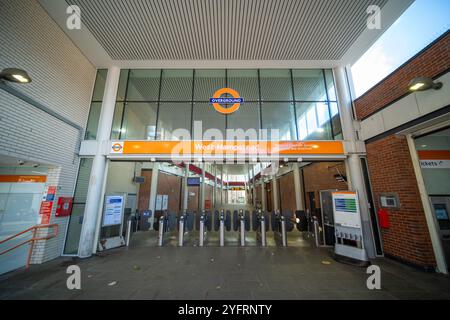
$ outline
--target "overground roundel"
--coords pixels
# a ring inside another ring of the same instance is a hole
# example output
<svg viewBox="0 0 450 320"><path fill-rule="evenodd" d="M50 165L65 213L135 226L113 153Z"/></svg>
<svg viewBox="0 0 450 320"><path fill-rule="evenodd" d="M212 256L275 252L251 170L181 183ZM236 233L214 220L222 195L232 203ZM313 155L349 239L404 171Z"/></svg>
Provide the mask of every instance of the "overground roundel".
<svg viewBox="0 0 450 320"><path fill-rule="evenodd" d="M237 111L244 102L244 99L240 97L239 93L235 90L230 88L222 88L215 92L213 96L210 100L210 102L213 106L217 112L227 115L227 114L231 114ZM233 103L232 107L226 108L220 105L224 103L229 103L227 104ZM232 95L232 98L223 98L221 97L226 94Z"/></svg>

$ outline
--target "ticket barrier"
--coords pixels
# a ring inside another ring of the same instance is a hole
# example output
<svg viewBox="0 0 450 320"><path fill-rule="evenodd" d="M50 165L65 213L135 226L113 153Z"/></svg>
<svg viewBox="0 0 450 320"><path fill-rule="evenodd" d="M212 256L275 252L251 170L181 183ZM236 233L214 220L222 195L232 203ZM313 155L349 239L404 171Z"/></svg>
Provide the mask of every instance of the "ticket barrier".
<svg viewBox="0 0 450 320"><path fill-rule="evenodd" d="M174 213L169 213L165 210L158 219L159 219L158 224L158 246L163 246L166 242L167 244L167 239L169 236L170 232L176 230L177 221L176 214Z"/></svg>
<svg viewBox="0 0 450 320"><path fill-rule="evenodd" d="M194 213L185 211L178 218L178 246L184 246L186 240L194 229Z"/></svg>
<svg viewBox="0 0 450 320"><path fill-rule="evenodd" d="M205 246L205 245L207 241L207 232L212 230L211 212L203 210L201 214L199 220L199 246L201 247Z"/></svg>
<svg viewBox="0 0 450 320"><path fill-rule="evenodd" d="M233 230L239 232L239 240L240 246L245 246L245 238L246 232L250 231L250 215L249 211L245 211L245 213L242 209L238 211L240 212L234 211L233 218Z"/></svg>
<svg viewBox="0 0 450 320"><path fill-rule="evenodd" d="M284 215L278 210L277 211L272 213L272 218L271 216L272 222L272 229L274 233L275 243L279 246L287 247L287 243L286 224L286 219Z"/></svg>
<svg viewBox="0 0 450 320"><path fill-rule="evenodd" d="M219 244L221 247L225 246L225 231L230 231L231 229L231 215L230 211L225 212L223 209L220 212L216 210L214 213L214 230L219 232Z"/></svg>
<svg viewBox="0 0 450 320"><path fill-rule="evenodd" d="M258 210L258 212L254 211L253 210L252 217L252 223L253 231L256 231L256 236L257 242L261 244L262 247L265 247L267 245L266 236L266 232L269 231L269 216L266 212L262 212L262 210Z"/></svg>

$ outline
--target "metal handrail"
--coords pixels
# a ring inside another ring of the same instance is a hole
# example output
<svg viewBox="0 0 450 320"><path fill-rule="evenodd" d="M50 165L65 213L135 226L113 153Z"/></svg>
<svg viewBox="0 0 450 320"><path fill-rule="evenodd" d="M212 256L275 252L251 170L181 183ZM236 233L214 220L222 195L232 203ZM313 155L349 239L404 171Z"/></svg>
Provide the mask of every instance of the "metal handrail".
<svg viewBox="0 0 450 320"><path fill-rule="evenodd" d="M33 232L32 238L25 241L19 244L0 253L2 255L12 251L26 244L31 243L30 248L28 255L26 266L27 270L29 268L31 257L33 251L34 243L41 240L48 240L57 237L58 233L58 229L59 225L57 224L47 224L43 225L37 225L29 228L21 232L0 241L0 245L18 237L29 232ZM47 228L53 228L53 233L44 237L36 237L37 229L44 229Z"/></svg>

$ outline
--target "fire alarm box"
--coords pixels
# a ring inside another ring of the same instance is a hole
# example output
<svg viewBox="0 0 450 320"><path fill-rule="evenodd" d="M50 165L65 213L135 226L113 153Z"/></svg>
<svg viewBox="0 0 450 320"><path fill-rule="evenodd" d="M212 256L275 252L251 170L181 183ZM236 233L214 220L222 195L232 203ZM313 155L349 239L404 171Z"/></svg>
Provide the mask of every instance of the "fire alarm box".
<svg viewBox="0 0 450 320"><path fill-rule="evenodd" d="M73 198L69 197L60 197L58 200L58 202L56 210L55 217L61 217L70 216L71 214L73 202Z"/></svg>
<svg viewBox="0 0 450 320"><path fill-rule="evenodd" d="M390 228L389 213L387 209L379 209L378 212L378 218L379 224L381 228L386 229Z"/></svg>

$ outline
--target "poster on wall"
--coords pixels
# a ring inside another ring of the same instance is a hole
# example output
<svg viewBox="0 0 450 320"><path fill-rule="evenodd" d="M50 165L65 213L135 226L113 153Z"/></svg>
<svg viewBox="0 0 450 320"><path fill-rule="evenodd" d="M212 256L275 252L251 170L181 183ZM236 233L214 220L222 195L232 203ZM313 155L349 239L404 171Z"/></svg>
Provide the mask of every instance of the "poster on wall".
<svg viewBox="0 0 450 320"><path fill-rule="evenodd" d="M125 200L123 195L114 195L112 196L106 196L105 200L105 204L103 222L102 226L105 227L105 226L122 225L122 218L124 210L124 202Z"/></svg>
<svg viewBox="0 0 450 320"><path fill-rule="evenodd" d="M332 192L333 200L333 205L335 224L340 225L345 227L356 228L361 228L361 223L360 214L358 202L358 197L356 192L348 191L343 191L339 192Z"/></svg>
<svg viewBox="0 0 450 320"><path fill-rule="evenodd" d="M157 195L156 200L155 210L157 211L161 211L162 209L162 195Z"/></svg>
<svg viewBox="0 0 450 320"><path fill-rule="evenodd" d="M51 214L53 206L54 200L55 200L57 187L55 186L48 186L45 191L44 195L43 195L41 204L39 212L40 216L40 224L49 224L51 219Z"/></svg>
<svg viewBox="0 0 450 320"><path fill-rule="evenodd" d="M168 210L168 195L163 195L162 198L162 210Z"/></svg>

